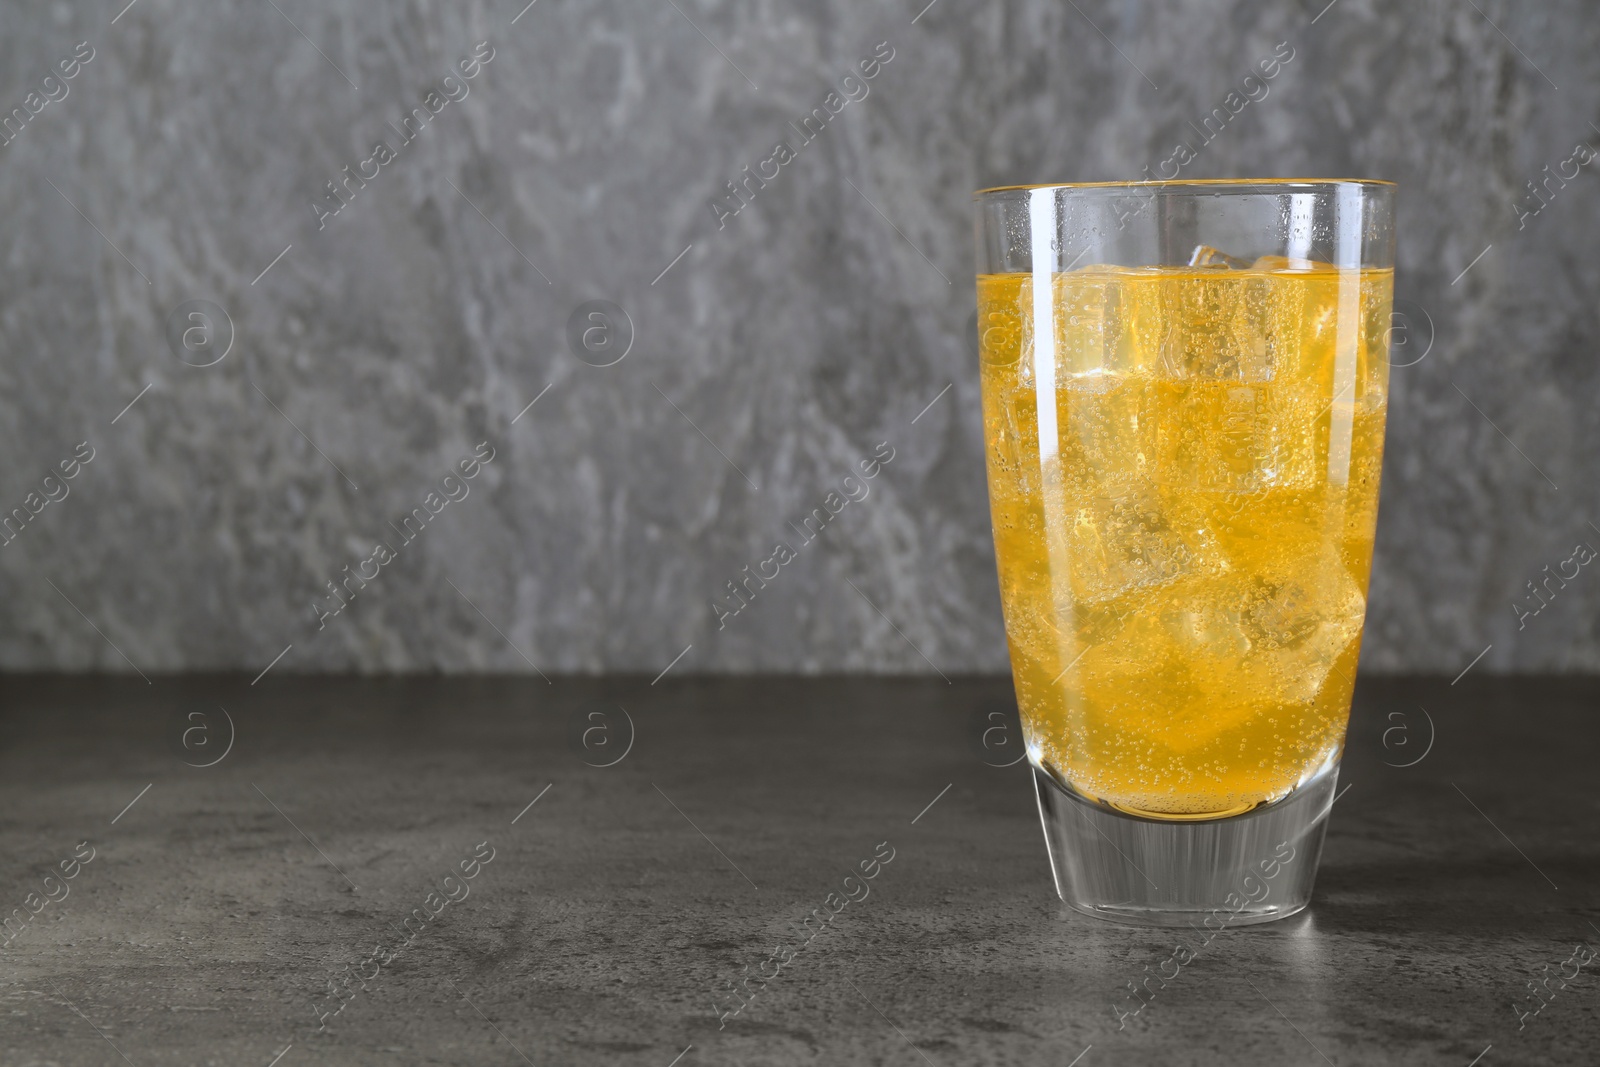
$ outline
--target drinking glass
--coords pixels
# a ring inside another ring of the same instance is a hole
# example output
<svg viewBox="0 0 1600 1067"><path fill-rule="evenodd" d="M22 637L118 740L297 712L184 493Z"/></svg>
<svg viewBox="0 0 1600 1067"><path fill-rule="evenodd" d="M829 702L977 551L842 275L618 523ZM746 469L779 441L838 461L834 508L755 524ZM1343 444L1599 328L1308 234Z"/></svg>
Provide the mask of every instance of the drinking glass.
<svg viewBox="0 0 1600 1067"><path fill-rule="evenodd" d="M1360 648L1377 508L1386 407L1394 245L1392 183L1356 180L1239 180L1074 184L989 189L975 194L980 358L989 490L1002 602L1017 698L1057 892L1073 909L1126 922L1154 925L1259 923L1295 914L1308 904L1337 777Z"/></svg>

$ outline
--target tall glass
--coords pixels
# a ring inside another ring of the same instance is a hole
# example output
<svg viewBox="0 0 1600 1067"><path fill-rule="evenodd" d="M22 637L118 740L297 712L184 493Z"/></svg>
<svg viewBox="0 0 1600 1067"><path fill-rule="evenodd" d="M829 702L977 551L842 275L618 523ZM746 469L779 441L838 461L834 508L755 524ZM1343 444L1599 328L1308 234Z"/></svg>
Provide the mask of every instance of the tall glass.
<svg viewBox="0 0 1600 1067"><path fill-rule="evenodd" d="M1072 908L1122 921L1156 925L1257 923L1291 915L1307 906L1337 778L1361 640L1377 508L1386 407L1394 232L1392 183L1341 179L1117 183L998 188L976 193L979 338L989 487L1001 592L1016 691L1057 891Z"/></svg>

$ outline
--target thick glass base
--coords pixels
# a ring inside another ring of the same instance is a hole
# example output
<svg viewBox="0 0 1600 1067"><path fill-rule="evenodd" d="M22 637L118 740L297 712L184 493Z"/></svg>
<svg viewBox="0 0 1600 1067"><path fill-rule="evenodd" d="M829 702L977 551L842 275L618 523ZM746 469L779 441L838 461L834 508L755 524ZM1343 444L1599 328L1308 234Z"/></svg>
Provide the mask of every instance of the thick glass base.
<svg viewBox="0 0 1600 1067"><path fill-rule="evenodd" d="M1337 777L1336 763L1322 774L1298 787L1283 799L1236 816L1205 820L1165 821L1134 816L1103 806L1071 790L1035 766L1034 773L1038 802L1058 895L1078 911L1119 922L1150 926L1184 926L1202 923L1211 929L1268 922L1296 914L1309 903Z"/></svg>

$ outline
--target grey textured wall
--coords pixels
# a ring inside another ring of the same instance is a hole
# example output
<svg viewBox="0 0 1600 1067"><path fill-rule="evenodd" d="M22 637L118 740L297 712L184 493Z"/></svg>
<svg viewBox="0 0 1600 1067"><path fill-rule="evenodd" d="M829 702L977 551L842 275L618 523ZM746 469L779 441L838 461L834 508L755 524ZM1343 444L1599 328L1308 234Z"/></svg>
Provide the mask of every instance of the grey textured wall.
<svg viewBox="0 0 1600 1067"><path fill-rule="evenodd" d="M1455 674L1492 643L1476 670L1600 667L1600 576L1583 571L1519 631L1513 599L1596 531L1597 162L1539 202L1525 186L1600 137L1600 24L1588 3L1169 2L937 0L772 2L560 0L382 4L368 0L105 0L73 5L13 0L0 8L0 107L38 111L0 153L1 508L18 507L82 441L95 456L0 554L0 666L13 669L261 669L292 644L276 669L617 670L673 670L999 670L1005 659L986 514L974 354L969 191L993 183L1131 178L1160 161L1282 41L1294 59L1182 172L1185 176L1314 175L1388 177L1402 183L1398 294L1411 325L1395 371L1367 664ZM719 631L710 602L743 567L762 559L882 441L895 457L758 599ZM495 457L336 617L325 584L358 562L485 440ZM790 128L876 50L893 56L809 145ZM710 202L784 140L796 151L747 208L720 221ZM575 357L567 323L590 300L613 301L611 350L627 357ZM214 358L230 327L174 345L191 300L223 308L233 333L225 358ZM335 216L313 208L344 166L378 172ZM80 40L94 50L73 79L28 97ZM407 145L391 128L432 89L437 113ZM485 39L494 55L471 80L441 81Z"/></svg>

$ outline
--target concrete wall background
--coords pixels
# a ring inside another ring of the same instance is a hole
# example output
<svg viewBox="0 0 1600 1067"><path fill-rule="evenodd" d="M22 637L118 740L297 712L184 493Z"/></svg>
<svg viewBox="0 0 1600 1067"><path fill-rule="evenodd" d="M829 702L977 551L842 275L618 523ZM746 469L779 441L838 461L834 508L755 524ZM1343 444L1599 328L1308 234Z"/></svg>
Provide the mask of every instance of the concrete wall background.
<svg viewBox="0 0 1600 1067"><path fill-rule="evenodd" d="M1587 670L1600 666L1600 579L1585 571L1519 631L1513 599L1596 531L1599 194L1591 164L1518 228L1527 183L1600 137L1600 25L1587 4L1296 2L871 2L467 2L115 0L91 5L16 1L0 8L0 108L25 107L56 61L87 40L95 55L0 153L1 506L15 508L83 441L95 457L0 555L0 668L162 671L229 668L297 670L858 670L956 673L1006 666L983 483L971 282L970 190L1007 182L1131 178L1155 163L1282 41L1295 57L1183 174L1379 176L1402 183L1398 297L1411 325L1393 377L1390 435L1366 655L1370 668L1456 673L1492 644L1475 670ZM719 632L709 602L882 442L895 458L757 601ZM894 58L749 206L719 229L708 204L884 41ZM483 440L495 458L359 596L320 628L314 602ZM486 39L494 58L320 231L312 206L327 181L399 139L388 127ZM566 335L576 308L609 300L627 312L627 357L605 368L577 359ZM167 334L196 299L224 309L233 336L225 359L203 368L180 361Z"/></svg>

